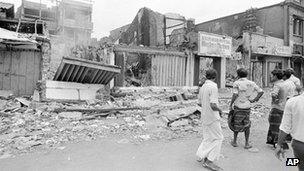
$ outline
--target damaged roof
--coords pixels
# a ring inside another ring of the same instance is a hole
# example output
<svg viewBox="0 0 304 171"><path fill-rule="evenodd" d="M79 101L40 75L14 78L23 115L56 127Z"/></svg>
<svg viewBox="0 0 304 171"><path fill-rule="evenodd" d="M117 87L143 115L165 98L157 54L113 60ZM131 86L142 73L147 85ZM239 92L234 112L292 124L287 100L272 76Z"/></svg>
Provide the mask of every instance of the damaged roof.
<svg viewBox="0 0 304 171"><path fill-rule="evenodd" d="M30 39L23 35L19 33L18 33L8 30L1 28L0 29L0 43L7 44L36 44L38 43L34 40Z"/></svg>
<svg viewBox="0 0 304 171"><path fill-rule="evenodd" d="M60 65L55 75L54 80L57 81L76 82L80 83L97 84L108 84L116 75L121 73L121 69L119 66L111 65L107 65L92 61L78 58L64 57L63 57Z"/></svg>

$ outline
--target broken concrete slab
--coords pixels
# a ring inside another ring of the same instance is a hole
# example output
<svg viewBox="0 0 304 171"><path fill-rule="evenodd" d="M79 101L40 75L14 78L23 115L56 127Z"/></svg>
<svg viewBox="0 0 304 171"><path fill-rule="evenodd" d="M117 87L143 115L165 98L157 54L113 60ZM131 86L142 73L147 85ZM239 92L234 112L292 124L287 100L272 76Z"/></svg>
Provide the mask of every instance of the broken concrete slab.
<svg viewBox="0 0 304 171"><path fill-rule="evenodd" d="M200 107L198 106L190 106L188 107L182 108L171 110L169 110L161 111L160 114L161 115L167 118L169 122L172 122L181 118L188 117L188 116L193 114L197 111L200 111Z"/></svg>
<svg viewBox="0 0 304 171"><path fill-rule="evenodd" d="M84 84L78 83L64 82L47 80L45 83L45 99L52 100L89 100L96 99L97 93L97 91L105 90L105 88L103 85L95 84Z"/></svg>
<svg viewBox="0 0 304 171"><path fill-rule="evenodd" d="M24 98L23 98L20 97L15 99L23 105L27 107L31 105L29 104L32 103Z"/></svg>
<svg viewBox="0 0 304 171"><path fill-rule="evenodd" d="M178 120L170 124L171 127L176 127L185 126L189 124L189 121L186 119L180 119L182 120Z"/></svg>

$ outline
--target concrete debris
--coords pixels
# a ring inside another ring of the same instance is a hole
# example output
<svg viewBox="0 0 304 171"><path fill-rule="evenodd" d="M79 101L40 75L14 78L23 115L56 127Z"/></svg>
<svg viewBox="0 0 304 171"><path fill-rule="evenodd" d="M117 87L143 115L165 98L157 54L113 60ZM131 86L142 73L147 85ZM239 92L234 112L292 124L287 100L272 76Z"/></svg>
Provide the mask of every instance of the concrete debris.
<svg viewBox="0 0 304 171"><path fill-rule="evenodd" d="M109 100L93 100L70 102L47 101L43 102L31 101L26 98L16 98L0 99L0 158L4 158L31 151L38 147L59 149L63 150L62 144L67 142L88 141L103 137L117 136L121 139L116 143L139 143L150 140L171 140L181 137L190 136L197 137L200 133L201 127L200 108L197 104L197 99L191 99L180 101L170 101L169 97L186 92L187 97L197 95L197 88L184 88L144 87L138 87L134 88L121 88L113 91L123 96L114 96ZM270 109L266 104L261 102L257 104L252 110L252 119L259 119L258 114L265 118ZM221 92L220 106L225 106L229 105L229 91L226 91L225 98ZM225 116L222 121L224 127L227 127L227 119Z"/></svg>
<svg viewBox="0 0 304 171"><path fill-rule="evenodd" d="M82 117L82 113L80 112L61 112L60 114L59 112L59 117L70 119L81 119Z"/></svg>
<svg viewBox="0 0 304 171"><path fill-rule="evenodd" d="M12 96L13 96L13 92L10 90L0 90L0 97L3 98L7 99L8 98Z"/></svg>
<svg viewBox="0 0 304 171"><path fill-rule="evenodd" d="M16 98L16 100L20 102L22 106L23 105L27 107L29 106L31 102L27 100L24 98Z"/></svg>
<svg viewBox="0 0 304 171"><path fill-rule="evenodd" d="M259 151L259 149L255 148L252 148L248 149L249 152L254 153L258 153Z"/></svg>

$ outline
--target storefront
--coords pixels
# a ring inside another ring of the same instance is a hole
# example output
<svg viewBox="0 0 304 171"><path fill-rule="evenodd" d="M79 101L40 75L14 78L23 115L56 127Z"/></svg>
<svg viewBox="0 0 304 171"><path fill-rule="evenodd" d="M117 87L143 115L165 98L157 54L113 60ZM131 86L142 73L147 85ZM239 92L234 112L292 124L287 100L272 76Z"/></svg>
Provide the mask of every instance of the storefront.
<svg viewBox="0 0 304 171"><path fill-rule="evenodd" d="M201 73L202 69L205 70L209 68L202 68L201 61L200 59L212 59L212 64L209 66L213 68L218 71L218 76L216 81L220 89L221 88L225 88L226 78L226 58L230 58L231 57L232 49L232 38L227 36L220 35L209 33L203 32L199 32L198 35L199 36L198 41L198 51L196 55L195 62L195 66L194 70L195 74L194 82L195 80L195 85L197 85L199 80L199 74Z"/></svg>
<svg viewBox="0 0 304 171"><path fill-rule="evenodd" d="M283 39L268 36L256 33L252 33L246 32L243 37L246 43L244 47L248 50L249 54L250 64L250 74L249 78L255 82L262 87L271 87L271 72L275 69L285 69L290 67L290 60L292 56L292 51L290 46L284 46Z"/></svg>

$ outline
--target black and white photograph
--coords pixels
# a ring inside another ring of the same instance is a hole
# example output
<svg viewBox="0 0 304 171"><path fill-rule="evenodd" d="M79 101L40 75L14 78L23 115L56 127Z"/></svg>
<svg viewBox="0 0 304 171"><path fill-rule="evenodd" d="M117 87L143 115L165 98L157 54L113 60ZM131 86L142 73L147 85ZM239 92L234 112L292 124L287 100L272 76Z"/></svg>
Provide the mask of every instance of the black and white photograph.
<svg viewBox="0 0 304 171"><path fill-rule="evenodd" d="M90 0L0 0L0 171L304 171L304 0Z"/></svg>

